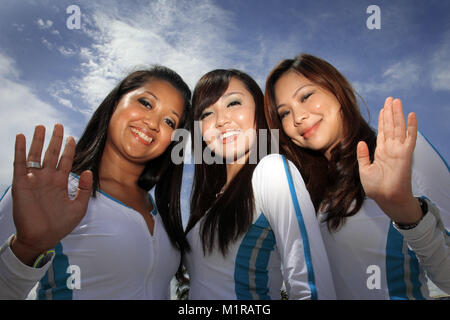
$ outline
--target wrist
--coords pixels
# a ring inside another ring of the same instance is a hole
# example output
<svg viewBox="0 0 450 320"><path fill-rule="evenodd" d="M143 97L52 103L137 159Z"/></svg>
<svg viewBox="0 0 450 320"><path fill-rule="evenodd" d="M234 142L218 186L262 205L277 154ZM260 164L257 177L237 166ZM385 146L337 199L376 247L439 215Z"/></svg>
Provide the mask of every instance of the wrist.
<svg viewBox="0 0 450 320"><path fill-rule="evenodd" d="M405 230L409 230L415 228L420 222L428 211L428 205L426 201L422 197L418 197L416 198L415 199L420 209L420 218L416 219L416 221L410 222L408 222L394 221L394 224L400 229Z"/></svg>
<svg viewBox="0 0 450 320"><path fill-rule="evenodd" d="M11 250L18 259L23 263L29 266L33 266L33 265L36 260L45 250L41 250L30 246L24 243L17 238L17 236L15 236L11 239L10 246Z"/></svg>

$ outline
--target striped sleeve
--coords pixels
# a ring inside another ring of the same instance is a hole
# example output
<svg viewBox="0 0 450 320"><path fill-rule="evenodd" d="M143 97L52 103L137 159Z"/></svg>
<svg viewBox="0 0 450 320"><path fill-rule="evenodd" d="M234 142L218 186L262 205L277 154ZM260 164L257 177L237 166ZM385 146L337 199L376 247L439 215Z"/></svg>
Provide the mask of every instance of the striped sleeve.
<svg viewBox="0 0 450 320"><path fill-rule="evenodd" d="M415 252L421 265L426 271L428 276L439 288L447 293L450 293L450 194L450 178L449 167L445 160L427 139L423 135L419 133L417 137L417 142L413 157L413 167L412 171L413 189L414 196L419 196L426 200L428 204L428 212L418 226L409 230L398 230L403 236L407 242L409 247Z"/></svg>
<svg viewBox="0 0 450 320"><path fill-rule="evenodd" d="M22 263L14 254L10 248L10 241L15 231L12 214L12 204L11 189L8 189L2 197L0 201L0 243L4 244L0 247L0 299L25 299L36 284L44 275L51 264L51 260L41 268L32 268Z"/></svg>
<svg viewBox="0 0 450 320"><path fill-rule="evenodd" d="M335 299L336 297L329 264L314 208L301 176L295 166L280 155L274 154L266 157L258 164L253 175L253 181L254 194L258 209L262 211L275 235L276 245L279 251L283 267L283 276L289 299Z"/></svg>

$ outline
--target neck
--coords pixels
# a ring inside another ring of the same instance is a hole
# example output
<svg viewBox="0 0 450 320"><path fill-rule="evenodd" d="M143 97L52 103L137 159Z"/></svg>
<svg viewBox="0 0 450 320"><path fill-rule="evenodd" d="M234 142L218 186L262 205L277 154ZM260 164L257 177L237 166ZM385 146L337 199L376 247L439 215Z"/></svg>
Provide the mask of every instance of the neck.
<svg viewBox="0 0 450 320"><path fill-rule="evenodd" d="M108 181L112 181L121 185L126 186L133 187L137 187L137 182L139 178L145 167L145 164L134 163L122 157L116 152L111 148L105 147L100 164L99 171L99 175L100 183Z"/></svg>
<svg viewBox="0 0 450 320"><path fill-rule="evenodd" d="M232 180L242 168L245 164L245 163L248 159L249 155L248 151L243 157L232 163L226 164L227 176L227 180L225 186L221 189L225 190L225 188L229 185Z"/></svg>

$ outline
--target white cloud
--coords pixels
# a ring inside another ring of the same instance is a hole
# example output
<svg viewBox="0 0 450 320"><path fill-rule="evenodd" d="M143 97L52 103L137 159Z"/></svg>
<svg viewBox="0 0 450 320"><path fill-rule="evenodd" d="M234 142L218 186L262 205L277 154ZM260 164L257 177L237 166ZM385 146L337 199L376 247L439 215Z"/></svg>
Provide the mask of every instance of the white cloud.
<svg viewBox="0 0 450 320"><path fill-rule="evenodd" d="M448 33L443 37L443 40L440 46L433 55L431 59L431 86L434 91L443 90L450 91L450 32L446 32Z"/></svg>
<svg viewBox="0 0 450 320"><path fill-rule="evenodd" d="M40 29L48 29L52 27L53 23L51 20L45 20L45 21L41 18L39 18L36 23L37 23L37 24Z"/></svg>
<svg viewBox="0 0 450 320"><path fill-rule="evenodd" d="M13 25L16 29L18 32L22 32L23 31L25 26L22 24L13 23Z"/></svg>
<svg viewBox="0 0 450 320"><path fill-rule="evenodd" d="M54 49L53 48L53 44L51 43L46 39L42 37L41 39L41 43L45 46L50 50Z"/></svg>
<svg viewBox="0 0 450 320"><path fill-rule="evenodd" d="M73 49L67 47L61 46L59 48L58 46L58 51L64 56L68 57L72 56L76 54L76 51Z"/></svg>
<svg viewBox="0 0 450 320"><path fill-rule="evenodd" d="M380 94L392 94L393 91L405 89L410 89L415 86L419 85L422 75L422 69L418 63L411 59L412 60L401 61L388 66L381 75L376 75L372 81L366 81L363 83L356 81L353 83L356 90L361 94L361 93L365 95L371 93L376 92Z"/></svg>
<svg viewBox="0 0 450 320"><path fill-rule="evenodd" d="M15 138L16 134L21 133L25 134L27 141L27 146L29 146L31 141L35 125L40 124L45 125L47 129L47 143L50 137L53 126L57 123L68 123L68 119L59 111L40 99L33 91L33 89L21 82L19 73L14 60L0 52L0 98L0 109L2 116L0 119L0 144L2 147L2 155L0 158L0 188L10 184L12 180L14 149ZM65 127L65 135L72 135L70 128Z"/></svg>
<svg viewBox="0 0 450 320"><path fill-rule="evenodd" d="M83 19L82 29L93 41L92 46L80 48L79 55L82 61L81 68L82 77L70 80L70 87L86 101L91 111L96 108L109 91L128 73L139 68L145 68L157 63L170 67L179 73L192 89L200 76L213 69L235 67L236 55L242 62L240 67L251 64L254 58L251 53L239 51L229 38L230 34L237 30L233 25L229 12L217 6L211 0L199 0L186 2L172 1L150 1L127 15L117 8L118 4L105 6L101 4Z"/></svg>

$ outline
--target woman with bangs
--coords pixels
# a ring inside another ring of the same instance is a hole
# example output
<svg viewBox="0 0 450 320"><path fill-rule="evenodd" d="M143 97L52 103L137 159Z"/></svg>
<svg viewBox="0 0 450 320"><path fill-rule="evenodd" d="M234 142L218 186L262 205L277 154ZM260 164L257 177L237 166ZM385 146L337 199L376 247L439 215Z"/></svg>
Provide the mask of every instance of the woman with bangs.
<svg viewBox="0 0 450 320"><path fill-rule="evenodd" d="M132 72L111 91L94 113L78 143L70 136L59 161L64 126L57 124L42 162L41 157L45 135L45 127L37 125L27 157L25 147L25 138L21 133L16 136L13 183L11 188L0 198L0 243L4 243L0 250L0 299L24 299L35 286L37 291L32 291L28 298L49 299L170 299L170 283L180 263L182 251L188 248L181 221L180 198L183 165L176 165L170 158L175 144L172 140L172 133L179 128L189 128L191 91L179 75L166 67L156 66L150 69ZM155 187L155 202L148 191Z"/></svg>
<svg viewBox="0 0 450 320"><path fill-rule="evenodd" d="M335 294L328 261L313 206L300 174L293 164L278 154L266 155L259 149L264 147L261 140L271 141L270 134L263 139L261 135L267 127L263 111L263 95L257 83L242 71L217 69L206 74L198 81L193 94L193 106L195 125L192 141L202 141L201 153L194 151L195 169L191 201L191 213L186 230L186 235L191 249L184 258L190 280L189 299L280 299L283 279L289 299L335 299ZM202 137L195 137L196 131Z"/></svg>
<svg viewBox="0 0 450 320"><path fill-rule="evenodd" d="M321 223L321 230L329 258L338 299L419 299L430 298L425 274L443 291L450 294L450 199L449 195L450 181L448 166L423 135L417 133L417 119L414 113L409 114L406 125L400 100L389 97L379 115L377 133L369 126L360 113L354 91L343 75L325 60L303 53L294 59L283 60L272 70L266 82L265 103L265 113L270 129L280 129L281 153L294 163L302 174Z"/></svg>

